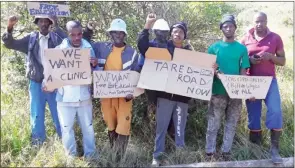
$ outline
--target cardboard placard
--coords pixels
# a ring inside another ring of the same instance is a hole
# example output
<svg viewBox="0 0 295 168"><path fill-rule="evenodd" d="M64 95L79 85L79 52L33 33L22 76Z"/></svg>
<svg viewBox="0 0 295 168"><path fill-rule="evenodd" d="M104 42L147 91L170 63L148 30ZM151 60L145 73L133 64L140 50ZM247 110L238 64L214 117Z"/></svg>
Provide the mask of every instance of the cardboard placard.
<svg viewBox="0 0 295 168"><path fill-rule="evenodd" d="M255 99L265 99L265 98L267 94L273 77L269 76L254 76L234 75L228 75L220 74L219 76L230 98L243 99L248 99L252 97L255 97Z"/></svg>
<svg viewBox="0 0 295 168"><path fill-rule="evenodd" d="M95 98L108 98L125 97L129 94L132 94L135 98L145 92L144 91L143 89L137 88L137 84L139 79L140 74L138 72L134 71L95 71L94 70L93 75L94 99Z"/></svg>
<svg viewBox="0 0 295 168"><path fill-rule="evenodd" d="M149 47L149 48L147 51L145 55L147 57L145 58L157 60L162 60L171 61L172 59L172 57L168 50L165 48L161 48Z"/></svg>
<svg viewBox="0 0 295 168"><path fill-rule="evenodd" d="M145 63L141 72L141 75L138 83L138 87L152 90L163 91L174 94L195 98L205 100L210 100L212 92L212 88L214 72L212 66L216 60L216 56L209 54L197 52L181 49L176 48L174 52L174 56L172 61L166 60L162 60L148 59L151 58L156 58L156 56L151 56L145 59ZM153 54L156 55L159 53L157 48L153 48Z"/></svg>
<svg viewBox="0 0 295 168"><path fill-rule="evenodd" d="M90 49L69 48L65 49L45 49L44 52L43 66L44 68L44 80L47 90L52 90L67 85L78 85L91 84L91 78L90 55Z"/></svg>
<svg viewBox="0 0 295 168"><path fill-rule="evenodd" d="M33 15L37 15L50 16L51 15L59 17L68 17L70 16L70 12L69 7L68 5L56 4L52 4L41 2L27 2L27 7L30 15L35 16Z"/></svg>
<svg viewBox="0 0 295 168"><path fill-rule="evenodd" d="M137 87L152 90L161 91L165 91L166 85L168 78L168 68L167 68L170 63L170 61L157 60L153 59L148 59L146 58L141 72L139 81Z"/></svg>

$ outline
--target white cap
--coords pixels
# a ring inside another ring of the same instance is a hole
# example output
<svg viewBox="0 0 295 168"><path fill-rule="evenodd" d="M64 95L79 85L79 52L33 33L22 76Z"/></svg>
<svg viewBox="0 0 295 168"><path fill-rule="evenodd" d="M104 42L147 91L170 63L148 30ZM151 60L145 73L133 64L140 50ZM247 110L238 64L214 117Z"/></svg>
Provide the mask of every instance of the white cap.
<svg viewBox="0 0 295 168"><path fill-rule="evenodd" d="M110 27L107 31L107 32L114 31L121 31L125 32L126 35L127 33L126 27L127 27L125 22L121 19L114 19L111 23Z"/></svg>
<svg viewBox="0 0 295 168"><path fill-rule="evenodd" d="M170 28L167 22L168 21L166 21L163 19L158 19L154 24L152 29L155 30L161 30L170 31Z"/></svg>

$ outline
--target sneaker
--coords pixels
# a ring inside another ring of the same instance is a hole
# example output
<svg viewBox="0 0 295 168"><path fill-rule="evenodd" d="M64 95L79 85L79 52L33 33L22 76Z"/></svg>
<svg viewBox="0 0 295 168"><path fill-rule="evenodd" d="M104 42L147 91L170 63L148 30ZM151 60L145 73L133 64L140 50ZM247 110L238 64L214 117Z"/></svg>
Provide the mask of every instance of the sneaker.
<svg viewBox="0 0 295 168"><path fill-rule="evenodd" d="M160 165L160 160L153 158L152 165L150 166L155 167L159 167Z"/></svg>

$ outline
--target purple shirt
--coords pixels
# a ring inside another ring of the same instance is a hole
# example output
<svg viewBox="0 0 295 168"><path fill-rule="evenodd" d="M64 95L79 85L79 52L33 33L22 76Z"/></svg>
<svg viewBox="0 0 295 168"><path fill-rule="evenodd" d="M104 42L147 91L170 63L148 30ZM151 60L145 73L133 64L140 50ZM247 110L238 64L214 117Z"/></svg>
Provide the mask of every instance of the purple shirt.
<svg viewBox="0 0 295 168"><path fill-rule="evenodd" d="M254 37L254 28L253 28L249 30L249 32L242 38L241 43L243 44L247 47L249 58L253 57L254 54L259 55L263 53L263 52L267 52L276 55L277 50L284 50L283 42L280 36L277 34L268 30L268 34L263 38L257 41ZM249 72L251 76L271 76L275 77L276 76L275 69L275 64L270 60L268 61L262 60L260 64L251 64L250 71L251 72Z"/></svg>

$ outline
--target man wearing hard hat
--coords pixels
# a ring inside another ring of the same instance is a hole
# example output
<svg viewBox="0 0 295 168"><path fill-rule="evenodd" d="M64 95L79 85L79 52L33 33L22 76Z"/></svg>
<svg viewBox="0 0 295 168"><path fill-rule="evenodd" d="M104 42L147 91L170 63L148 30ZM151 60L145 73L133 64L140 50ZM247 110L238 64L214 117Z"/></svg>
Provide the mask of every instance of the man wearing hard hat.
<svg viewBox="0 0 295 168"><path fill-rule="evenodd" d="M188 102L190 98L178 95L168 93L164 92L155 91L151 91L153 96L151 99L153 99L157 102L156 111L156 128L155 149L153 155L153 159L152 166L159 166L162 159L160 159L163 152L165 148L165 139L167 131L171 118L173 119L175 130L175 142L177 149L182 149L185 145L184 138L184 134L187 118L188 106ZM186 36L186 25L184 26L180 24L174 26L170 28L167 22L163 19L159 19L157 20L155 14L149 14L146 20L146 23L143 31L139 34L138 41L138 48L141 54L144 56L149 47L167 48L171 56L173 57L175 47L190 49L183 46L179 44L174 43L175 40L167 41L170 34L170 32L174 39L174 34L177 34L177 39L180 39L181 43L184 39L183 35L182 38L178 37L180 33L184 34L184 30ZM155 40L149 41L149 29L152 28L156 36Z"/></svg>
<svg viewBox="0 0 295 168"><path fill-rule="evenodd" d="M63 38L68 36L57 26L57 17L39 16L35 16L34 22L39 28L39 32L33 32L21 39L17 40L13 38L12 33L14 26L18 21L18 18L15 16L11 16L8 20L7 32L4 33L2 37L4 44L7 48L15 50L27 54L26 61L27 68L26 69L26 74L29 79L30 84L29 88L30 102L30 114L32 134L31 136L32 140L32 145L44 143L46 136L44 121L45 119L45 108L46 102L48 103L56 130L59 136L61 137L61 133L60 126L57 113L57 104L55 99L56 95L56 92L49 93L42 90L42 82L44 77L42 64L44 55L44 49L50 48L54 48L62 42ZM55 27L55 32L50 32L50 27L51 25Z"/></svg>
<svg viewBox="0 0 295 168"><path fill-rule="evenodd" d="M138 59L139 56L135 49L124 42L127 36L126 23L121 19L114 19L111 23L110 28L106 31L108 32L112 42L97 42L92 44L95 51L96 56L98 59L98 66L102 69L108 71L132 71L137 69ZM108 134L111 146L115 145L115 149L118 149L119 155L120 156L125 153L130 133L131 121L132 114L131 113L132 107L132 103L133 95L129 95L124 98L101 98L101 109L103 116L108 128ZM89 23L85 31L91 34L93 27ZM84 33L85 37L87 35Z"/></svg>

